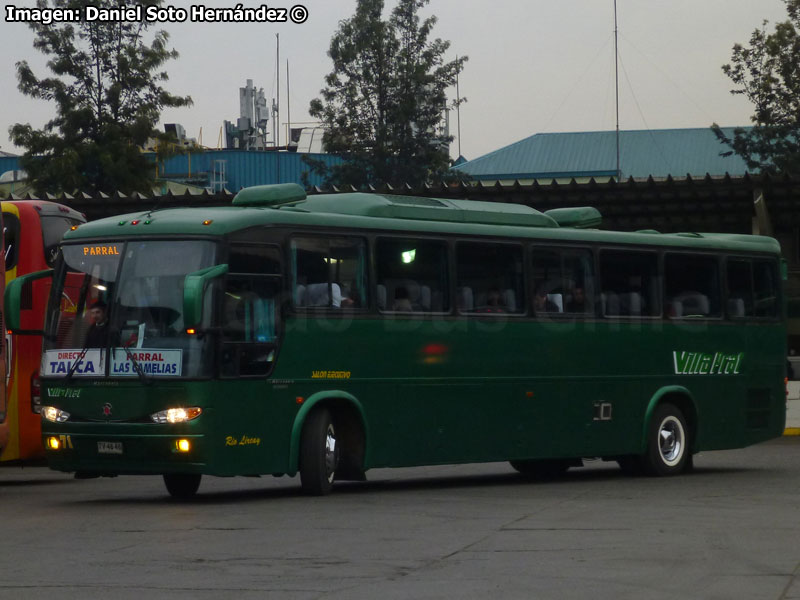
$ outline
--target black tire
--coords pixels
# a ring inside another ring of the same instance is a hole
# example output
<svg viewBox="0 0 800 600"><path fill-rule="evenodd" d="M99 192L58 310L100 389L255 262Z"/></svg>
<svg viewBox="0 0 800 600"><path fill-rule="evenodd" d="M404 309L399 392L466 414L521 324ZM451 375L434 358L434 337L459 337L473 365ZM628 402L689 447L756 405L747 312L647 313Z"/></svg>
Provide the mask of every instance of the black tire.
<svg viewBox="0 0 800 600"><path fill-rule="evenodd" d="M339 459L339 452L333 420L329 410L321 408L315 410L308 416L301 436L299 462L299 466L302 488L305 493L312 495L325 495L330 493L334 482Z"/></svg>
<svg viewBox="0 0 800 600"><path fill-rule="evenodd" d="M538 480L550 480L555 479L563 475L569 469L571 465L570 461L555 459L549 460L514 460L510 461L510 465L521 474L527 478Z"/></svg>
<svg viewBox="0 0 800 600"><path fill-rule="evenodd" d="M202 474L171 473L163 475L164 482L168 492L173 498L185 500L193 497L196 493L200 485Z"/></svg>
<svg viewBox="0 0 800 600"><path fill-rule="evenodd" d="M691 454L689 432L684 415L677 407L671 404L661 404L654 411L648 430L647 450L642 458L643 466L647 474L655 476L667 476L676 475L684 471L690 461Z"/></svg>

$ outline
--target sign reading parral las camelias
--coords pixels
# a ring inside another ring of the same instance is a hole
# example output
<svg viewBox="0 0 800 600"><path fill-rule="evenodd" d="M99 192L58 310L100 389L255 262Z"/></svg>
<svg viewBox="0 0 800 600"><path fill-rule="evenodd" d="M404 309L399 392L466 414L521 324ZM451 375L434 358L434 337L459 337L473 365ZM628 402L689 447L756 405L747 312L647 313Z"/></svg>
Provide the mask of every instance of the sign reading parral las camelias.
<svg viewBox="0 0 800 600"><path fill-rule="evenodd" d="M673 361L676 374L685 375L735 375L741 372L744 353L727 353L719 352L711 353L680 351L673 351Z"/></svg>
<svg viewBox="0 0 800 600"><path fill-rule="evenodd" d="M124 348L116 348L112 350L111 373L116 376L138 376L137 365L145 375L162 376L180 376L182 369L182 349L136 349L125 352Z"/></svg>

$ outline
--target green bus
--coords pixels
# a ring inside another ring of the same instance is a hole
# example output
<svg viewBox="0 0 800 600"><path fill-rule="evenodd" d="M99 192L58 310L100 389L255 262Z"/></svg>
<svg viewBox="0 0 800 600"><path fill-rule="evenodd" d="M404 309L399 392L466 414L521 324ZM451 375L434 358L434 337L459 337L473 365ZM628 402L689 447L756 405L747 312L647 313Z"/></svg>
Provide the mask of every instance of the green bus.
<svg viewBox="0 0 800 600"><path fill-rule="evenodd" d="M519 205L360 193L308 196L299 185L286 184L243 189L227 207L155 210L82 224L65 235L55 269L15 279L5 294L10 328L19 329L18 312L33 279L52 277L41 366L43 437L49 467L81 477L162 474L170 495L188 498L196 493L202 476L299 475L304 492L327 494L336 480L363 480L369 468L506 461L526 476L552 476L593 457L617 462L626 470L669 476L687 469L698 451L741 447L782 435L785 423L786 328L779 244L771 238L745 235L603 231L594 208L565 208L541 212Z"/></svg>

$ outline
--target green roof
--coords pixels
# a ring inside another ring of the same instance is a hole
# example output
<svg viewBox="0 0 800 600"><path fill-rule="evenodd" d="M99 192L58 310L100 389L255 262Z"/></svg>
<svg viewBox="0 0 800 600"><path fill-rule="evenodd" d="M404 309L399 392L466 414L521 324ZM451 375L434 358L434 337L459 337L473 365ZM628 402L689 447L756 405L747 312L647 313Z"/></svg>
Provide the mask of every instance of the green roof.
<svg viewBox="0 0 800 600"><path fill-rule="evenodd" d="M616 131L598 131L594 132L553 133L536 134L515 143L454 167L477 180L513 180L594 177L616 177ZM745 162L736 155L720 156L730 148L720 143L710 128L641 130L620 131L620 168L623 178L665 177L670 176L743 175L748 171ZM722 128L729 137L733 135L733 128Z"/></svg>

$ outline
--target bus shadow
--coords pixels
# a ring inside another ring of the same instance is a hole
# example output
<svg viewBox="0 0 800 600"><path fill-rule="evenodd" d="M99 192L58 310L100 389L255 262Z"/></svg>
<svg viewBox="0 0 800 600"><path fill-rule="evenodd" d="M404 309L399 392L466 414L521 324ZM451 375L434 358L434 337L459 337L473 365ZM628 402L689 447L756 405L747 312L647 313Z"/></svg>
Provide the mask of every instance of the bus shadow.
<svg viewBox="0 0 800 600"><path fill-rule="evenodd" d="M676 478L656 478L639 475L630 475L623 472L612 463L601 465L593 465L587 468L576 468L559 477L550 479L533 479L512 471L491 473L413 476L386 477L380 476L374 480L337 482L332 493L333 497L378 494L396 494L400 493L459 489L494 488L501 490L509 487L528 486L552 487L557 486L567 487L611 481L618 481L620 485L638 485L643 482L655 482L687 478L691 479L763 472L774 474L774 470L754 467L722 466L696 467L691 471ZM67 502L73 505L193 505L200 506L301 498L311 501L327 500L307 496L303 493L298 476L290 479L284 479L276 485L243 489L203 490L203 484L195 497L185 500L175 499L168 496L165 490L152 496L100 498Z"/></svg>
<svg viewBox="0 0 800 600"><path fill-rule="evenodd" d="M0 489L7 488L30 487L40 487L51 486L68 483L72 481L71 479L44 479L46 480L38 479L0 479Z"/></svg>

